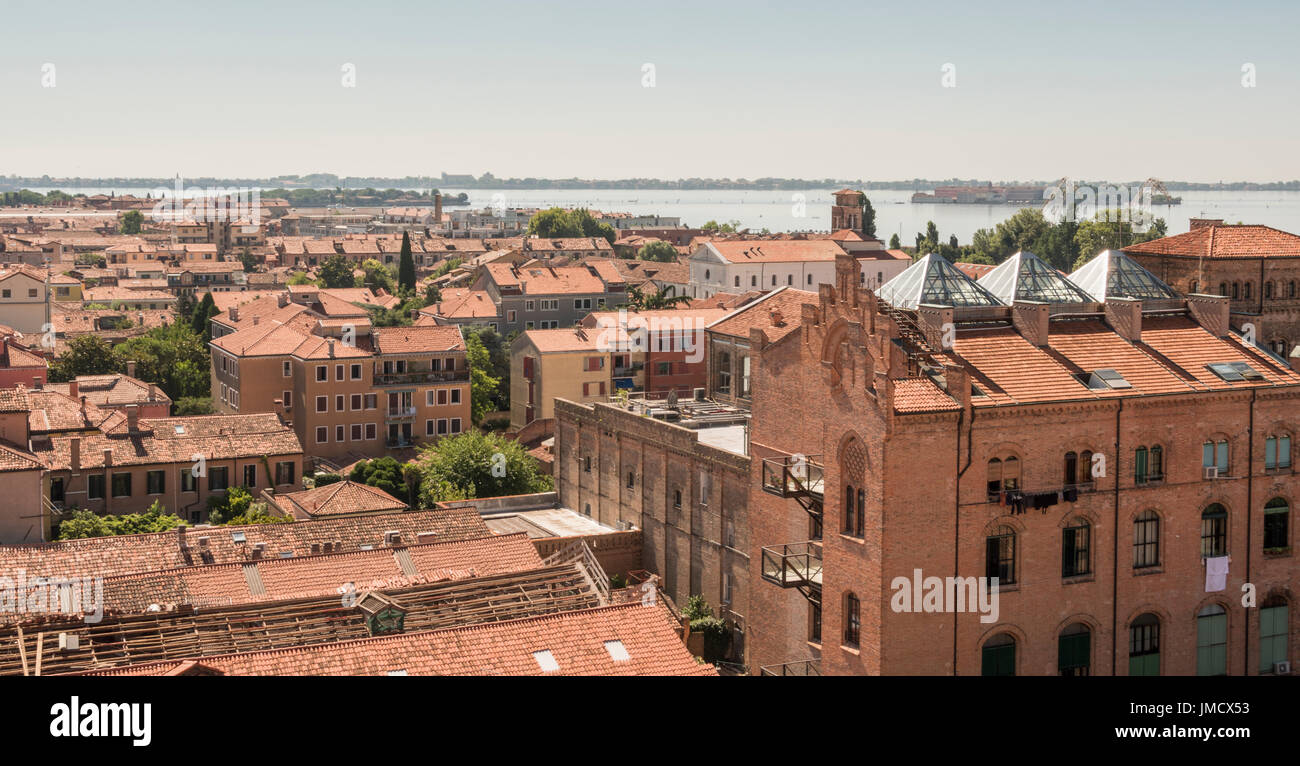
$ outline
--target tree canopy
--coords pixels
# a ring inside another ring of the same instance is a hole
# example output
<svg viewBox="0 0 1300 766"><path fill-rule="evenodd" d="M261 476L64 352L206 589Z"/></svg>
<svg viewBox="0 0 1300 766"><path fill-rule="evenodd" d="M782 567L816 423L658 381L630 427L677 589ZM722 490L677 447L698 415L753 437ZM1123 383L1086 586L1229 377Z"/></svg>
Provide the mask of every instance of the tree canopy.
<svg viewBox="0 0 1300 766"><path fill-rule="evenodd" d="M416 289L416 269L413 257L409 233L404 231L400 253L398 276L398 282L401 288L409 293L414 293Z"/></svg>
<svg viewBox="0 0 1300 766"><path fill-rule="evenodd" d="M668 262L676 262L678 254L677 250L671 243L660 240L656 240L643 245L638 251L637 255L638 259L647 261Z"/></svg>
<svg viewBox="0 0 1300 766"><path fill-rule="evenodd" d="M418 463L421 479L419 497L422 507L431 507L438 502L462 499L542 492L552 490L552 478L540 472L537 463L519 442L494 433L470 432L444 439L422 450Z"/></svg>
<svg viewBox="0 0 1300 766"><path fill-rule="evenodd" d="M321 264L318 271L322 287L329 288L348 288L355 287L355 283L352 264L343 255L336 255L326 258Z"/></svg>
<svg viewBox="0 0 1300 766"><path fill-rule="evenodd" d="M549 238L590 237L602 237L612 244L617 235L611 225L597 221L586 208L568 209L554 207L537 212L530 220L527 232L530 236Z"/></svg>

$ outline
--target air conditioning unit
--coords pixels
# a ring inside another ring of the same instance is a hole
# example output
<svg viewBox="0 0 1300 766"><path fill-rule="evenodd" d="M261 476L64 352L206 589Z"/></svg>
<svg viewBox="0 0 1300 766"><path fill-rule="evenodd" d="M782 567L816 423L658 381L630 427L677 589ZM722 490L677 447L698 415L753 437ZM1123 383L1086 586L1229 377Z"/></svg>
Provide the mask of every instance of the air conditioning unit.
<svg viewBox="0 0 1300 766"><path fill-rule="evenodd" d="M1279 661L1273 663L1272 670L1274 675L1278 675L1283 676L1291 674L1291 663L1288 661Z"/></svg>
<svg viewBox="0 0 1300 766"><path fill-rule="evenodd" d="M401 533L397 530L392 530L384 532L384 541L385 545L396 545L400 543L401 539Z"/></svg>
<svg viewBox="0 0 1300 766"><path fill-rule="evenodd" d="M1203 479L1217 479L1219 476L1219 469L1215 466L1207 466L1203 468Z"/></svg>
<svg viewBox="0 0 1300 766"><path fill-rule="evenodd" d="M706 400L706 388L694 388L694 401L701 402Z"/></svg>

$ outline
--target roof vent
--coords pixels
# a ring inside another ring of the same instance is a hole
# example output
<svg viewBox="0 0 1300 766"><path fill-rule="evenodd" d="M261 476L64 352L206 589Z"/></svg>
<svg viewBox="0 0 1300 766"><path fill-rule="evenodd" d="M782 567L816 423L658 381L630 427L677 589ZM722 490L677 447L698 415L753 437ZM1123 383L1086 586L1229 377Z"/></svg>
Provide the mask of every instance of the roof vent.
<svg viewBox="0 0 1300 766"><path fill-rule="evenodd" d="M617 662L628 661L630 656L621 640L612 640L604 642L604 646L613 661Z"/></svg>
<svg viewBox="0 0 1300 766"><path fill-rule="evenodd" d="M233 542L238 543L243 543L247 541L246 532L237 530L231 532L231 537Z"/></svg>
<svg viewBox="0 0 1300 766"><path fill-rule="evenodd" d="M560 667L553 655L551 651L547 650L533 652L533 657L542 671L548 673L559 671Z"/></svg>
<svg viewBox="0 0 1300 766"><path fill-rule="evenodd" d="M401 543L401 533L397 530L389 530L384 533L384 541L385 545L397 545Z"/></svg>

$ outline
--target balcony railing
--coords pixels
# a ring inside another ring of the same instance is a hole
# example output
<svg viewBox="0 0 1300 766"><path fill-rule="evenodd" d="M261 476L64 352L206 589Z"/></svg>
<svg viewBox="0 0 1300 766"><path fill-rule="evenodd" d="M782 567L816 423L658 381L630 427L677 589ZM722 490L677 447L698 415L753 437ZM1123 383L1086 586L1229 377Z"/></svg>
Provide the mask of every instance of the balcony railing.
<svg viewBox="0 0 1300 766"><path fill-rule="evenodd" d="M786 498L815 496L819 498L824 494L824 470L821 460L821 455L793 455L777 458L764 459L762 467L762 488L767 492Z"/></svg>
<svg viewBox="0 0 1300 766"><path fill-rule="evenodd" d="M417 409L413 406L408 407L391 407L386 410L386 417L390 419L410 418L415 416Z"/></svg>
<svg viewBox="0 0 1300 766"><path fill-rule="evenodd" d="M762 548L762 578L783 588L813 589L820 590L822 578L822 546L820 542L808 541Z"/></svg>
<svg viewBox="0 0 1300 766"><path fill-rule="evenodd" d="M374 384L379 385L407 385L425 383L435 383L464 382L469 380L469 370L455 370L453 371L418 371L402 373L378 373L374 375Z"/></svg>
<svg viewBox="0 0 1300 766"><path fill-rule="evenodd" d="M775 665L764 666L760 667L760 676L820 676L820 660L805 660Z"/></svg>
<svg viewBox="0 0 1300 766"><path fill-rule="evenodd" d="M411 447L415 446L415 441L410 437L401 437L394 439L388 436L385 440L385 447L391 449L397 449Z"/></svg>

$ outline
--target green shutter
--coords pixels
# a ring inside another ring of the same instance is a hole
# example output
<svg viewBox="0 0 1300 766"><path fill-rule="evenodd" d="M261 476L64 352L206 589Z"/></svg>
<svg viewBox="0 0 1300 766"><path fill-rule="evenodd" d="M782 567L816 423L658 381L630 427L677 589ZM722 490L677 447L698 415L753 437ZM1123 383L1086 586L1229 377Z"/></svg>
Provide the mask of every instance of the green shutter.
<svg viewBox="0 0 1300 766"><path fill-rule="evenodd" d="M1070 668L1085 667L1089 666L1090 646L1090 633L1081 633L1065 636L1060 636L1058 644L1058 669L1065 670Z"/></svg>
<svg viewBox="0 0 1300 766"><path fill-rule="evenodd" d="M1197 675L1226 675L1226 614L1197 617Z"/></svg>
<svg viewBox="0 0 1300 766"><path fill-rule="evenodd" d="M1134 676L1159 676L1159 653L1152 654L1137 656L1131 656L1129 664L1129 675Z"/></svg>
<svg viewBox="0 0 1300 766"><path fill-rule="evenodd" d="M991 647L984 647L982 661L982 676L1015 676L1015 644L1009 644Z"/></svg>
<svg viewBox="0 0 1300 766"><path fill-rule="evenodd" d="M1288 613L1287 605L1273 607L1268 607L1260 609L1260 672L1271 672L1274 663L1286 660Z"/></svg>

